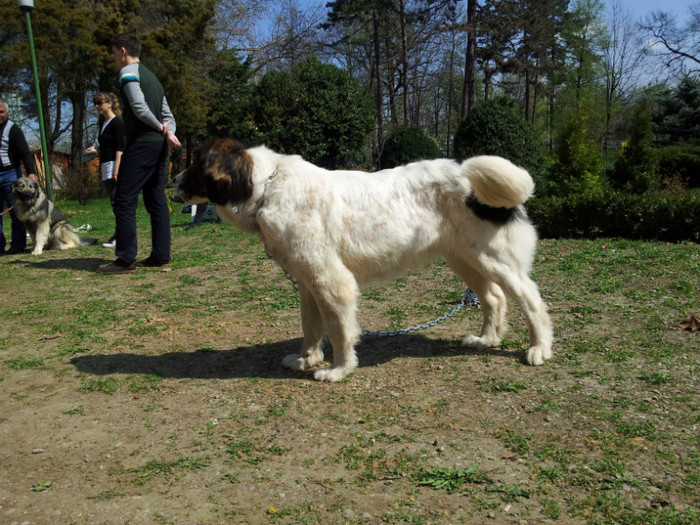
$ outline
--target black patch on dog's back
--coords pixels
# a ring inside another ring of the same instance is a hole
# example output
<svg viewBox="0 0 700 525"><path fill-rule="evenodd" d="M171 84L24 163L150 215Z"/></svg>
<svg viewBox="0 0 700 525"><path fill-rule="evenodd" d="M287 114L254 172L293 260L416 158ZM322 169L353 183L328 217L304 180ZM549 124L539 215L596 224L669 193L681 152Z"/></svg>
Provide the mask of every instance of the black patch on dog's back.
<svg viewBox="0 0 700 525"><path fill-rule="evenodd" d="M527 215L523 206L520 205L512 208L498 207L493 207L485 204L478 200L473 192L465 200L466 206L472 210L476 216L483 220L489 221L499 225L504 225L516 220L527 220Z"/></svg>

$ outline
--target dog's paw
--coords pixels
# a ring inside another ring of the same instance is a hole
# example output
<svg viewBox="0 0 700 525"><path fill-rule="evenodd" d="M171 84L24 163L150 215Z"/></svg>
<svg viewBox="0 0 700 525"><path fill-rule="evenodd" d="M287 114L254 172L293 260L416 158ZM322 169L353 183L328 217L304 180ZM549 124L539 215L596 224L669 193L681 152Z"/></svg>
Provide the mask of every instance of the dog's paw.
<svg viewBox="0 0 700 525"><path fill-rule="evenodd" d="M31 254L36 256L41 255L43 251L40 247L37 247L32 250Z"/></svg>
<svg viewBox="0 0 700 525"><path fill-rule="evenodd" d="M501 342L500 338L491 339L475 335L469 335L464 337L461 343L462 346L478 350L482 350L484 349L498 347Z"/></svg>
<svg viewBox="0 0 700 525"><path fill-rule="evenodd" d="M346 367L331 367L317 370L314 374L314 379L318 381L329 382L337 382L342 380L350 374L353 370Z"/></svg>
<svg viewBox="0 0 700 525"><path fill-rule="evenodd" d="M537 345L539 346L534 346L528 349L526 356L526 360L528 364L535 366L542 365L544 362L552 357L552 352L551 347L542 345Z"/></svg>
<svg viewBox="0 0 700 525"><path fill-rule="evenodd" d="M302 358L300 354L291 354L284 357L282 361L282 366L290 369L295 370L301 371L305 370L306 360Z"/></svg>
<svg viewBox="0 0 700 525"><path fill-rule="evenodd" d="M309 357L303 357L299 354L290 354L283 358L282 365L287 368L298 371L304 371L312 369L322 361L323 358L321 354L320 360L317 356L313 355Z"/></svg>

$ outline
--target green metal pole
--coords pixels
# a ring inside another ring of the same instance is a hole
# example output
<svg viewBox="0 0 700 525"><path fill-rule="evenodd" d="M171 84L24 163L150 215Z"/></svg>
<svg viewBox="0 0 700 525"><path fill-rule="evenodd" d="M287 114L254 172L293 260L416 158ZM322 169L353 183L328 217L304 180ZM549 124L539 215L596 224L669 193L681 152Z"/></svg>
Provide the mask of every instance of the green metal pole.
<svg viewBox="0 0 700 525"><path fill-rule="evenodd" d="M44 158L44 164L46 183L46 190L49 200L53 200L50 167L50 160L48 155L48 151L43 114L42 107L40 87L36 62L36 57L31 22L30 10L24 9L26 20L28 35L28 39L36 94L41 141L43 160Z"/></svg>

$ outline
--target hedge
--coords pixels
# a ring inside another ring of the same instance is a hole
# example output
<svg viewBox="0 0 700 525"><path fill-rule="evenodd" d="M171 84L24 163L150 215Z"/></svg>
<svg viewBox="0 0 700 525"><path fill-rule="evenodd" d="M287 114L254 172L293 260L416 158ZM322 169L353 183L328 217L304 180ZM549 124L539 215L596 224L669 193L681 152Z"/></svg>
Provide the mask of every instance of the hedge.
<svg viewBox="0 0 700 525"><path fill-rule="evenodd" d="M668 241L700 241L700 191L692 190L683 192L650 192L638 195L620 192L609 192L594 194L572 195L565 197L544 197L531 199L527 204L528 212L541 237L551 238L604 237L619 237L633 239L652 239Z"/></svg>

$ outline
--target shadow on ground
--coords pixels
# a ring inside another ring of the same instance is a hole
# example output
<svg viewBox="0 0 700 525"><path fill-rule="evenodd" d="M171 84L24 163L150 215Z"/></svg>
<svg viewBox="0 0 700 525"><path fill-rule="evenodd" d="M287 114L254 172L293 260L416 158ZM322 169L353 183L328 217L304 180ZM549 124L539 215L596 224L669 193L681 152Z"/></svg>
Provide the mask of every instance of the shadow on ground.
<svg viewBox="0 0 700 525"><path fill-rule="evenodd" d="M311 378L311 372L297 372L281 367L281 361L284 356L298 352L302 343L302 338L225 350L202 349L189 352L181 352L158 355L147 355L128 353L80 356L72 359L71 363L81 372L97 375L122 374L152 374L165 378L186 378L225 379L249 377L262 378ZM481 355L508 357L512 359L523 359L523 352L498 349L474 350L461 348L456 343L441 339L430 339L423 336L410 335L387 338L372 338L362 342L357 348L360 368L378 366L398 357L423 359L431 357L465 355L477 357ZM327 361L332 359L331 350L328 345L325 352Z"/></svg>
<svg viewBox="0 0 700 525"><path fill-rule="evenodd" d="M28 268L33 268L47 270L54 270L59 269L81 271L94 271L99 267L111 261L115 258L106 253L104 258L90 257L84 257L57 259L42 259L34 258L30 260L25 258L9 261L13 265L22 265Z"/></svg>

